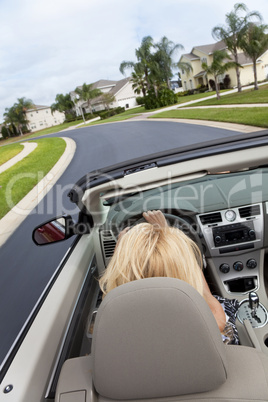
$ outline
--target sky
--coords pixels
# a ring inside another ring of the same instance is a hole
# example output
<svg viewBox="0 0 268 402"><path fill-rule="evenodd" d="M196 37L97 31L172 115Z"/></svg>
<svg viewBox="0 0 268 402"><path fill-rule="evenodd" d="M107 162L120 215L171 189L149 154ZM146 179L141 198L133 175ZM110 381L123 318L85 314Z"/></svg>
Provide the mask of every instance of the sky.
<svg viewBox="0 0 268 402"><path fill-rule="evenodd" d="M101 79L118 80L125 78L119 71L121 61L136 61L134 50L140 46L142 37L151 35L156 43L164 36L175 43L183 44L185 50L178 53L173 61L179 61L181 54L190 52L194 46L214 43L211 33L213 27L225 23L225 15L232 10L237 1L227 0L136 0L132 1L122 0L0 0L0 123L2 122L5 109L12 106L19 98L24 97L32 100L34 104L50 106L55 100L56 95L60 93L66 94L84 83L92 83ZM250 12L256 10L262 14L265 23L268 23L268 0L244 0Z"/></svg>

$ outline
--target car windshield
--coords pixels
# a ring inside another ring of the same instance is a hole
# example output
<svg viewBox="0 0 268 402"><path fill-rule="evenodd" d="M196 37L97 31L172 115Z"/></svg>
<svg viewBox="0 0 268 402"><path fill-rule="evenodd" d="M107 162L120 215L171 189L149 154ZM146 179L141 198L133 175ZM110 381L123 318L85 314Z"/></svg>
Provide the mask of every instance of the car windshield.
<svg viewBox="0 0 268 402"><path fill-rule="evenodd" d="M176 183L171 182L162 186L158 186L149 190L142 190L121 196L111 198L104 201L104 205L111 205L108 219L118 213L135 216L143 211L154 209L162 209L167 212L178 211L188 211L194 213L205 213L209 211L234 207L238 205L245 205L254 202L262 202L268 199L268 167L254 169L236 172L220 172L217 174L211 174L192 180L187 180Z"/></svg>

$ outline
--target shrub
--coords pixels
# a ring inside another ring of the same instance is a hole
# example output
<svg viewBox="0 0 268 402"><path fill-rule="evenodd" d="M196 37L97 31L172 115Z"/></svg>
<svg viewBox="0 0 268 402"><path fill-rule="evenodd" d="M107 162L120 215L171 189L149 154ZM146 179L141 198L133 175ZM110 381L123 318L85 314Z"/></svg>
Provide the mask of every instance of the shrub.
<svg viewBox="0 0 268 402"><path fill-rule="evenodd" d="M157 108L171 105L177 103L178 98L176 94L171 90L165 87L158 91L158 93L157 98L154 91L150 90L146 96L144 98L144 105L147 110L153 109Z"/></svg>
<svg viewBox="0 0 268 402"><path fill-rule="evenodd" d="M144 103L144 97L138 96L140 97L136 97L136 101L138 105L143 105Z"/></svg>
<svg viewBox="0 0 268 402"><path fill-rule="evenodd" d="M230 87L231 80L229 75L227 73L224 78L224 82L223 80L224 85L224 89L229 89Z"/></svg>
<svg viewBox="0 0 268 402"><path fill-rule="evenodd" d="M203 93L207 91L208 91L208 85L207 85L201 84L203 85L198 85L196 89L197 89L198 93Z"/></svg>
<svg viewBox="0 0 268 402"><path fill-rule="evenodd" d="M7 128L4 126L3 126L1 130L1 133L4 139L8 138L9 137L9 133Z"/></svg>
<svg viewBox="0 0 268 402"><path fill-rule="evenodd" d="M216 89L215 81L211 79L209 80L209 84L213 91L217 90Z"/></svg>

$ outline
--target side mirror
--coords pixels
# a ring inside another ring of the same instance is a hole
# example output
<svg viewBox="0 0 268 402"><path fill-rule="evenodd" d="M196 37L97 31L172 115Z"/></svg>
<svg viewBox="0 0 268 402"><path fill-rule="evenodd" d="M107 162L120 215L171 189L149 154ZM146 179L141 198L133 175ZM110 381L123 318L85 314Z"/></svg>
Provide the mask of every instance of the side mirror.
<svg viewBox="0 0 268 402"><path fill-rule="evenodd" d="M68 239L74 234L75 234L73 229L75 225L71 217L72 216L62 216L46 222L39 226L34 229L32 236L33 241L37 245L44 245L62 241Z"/></svg>

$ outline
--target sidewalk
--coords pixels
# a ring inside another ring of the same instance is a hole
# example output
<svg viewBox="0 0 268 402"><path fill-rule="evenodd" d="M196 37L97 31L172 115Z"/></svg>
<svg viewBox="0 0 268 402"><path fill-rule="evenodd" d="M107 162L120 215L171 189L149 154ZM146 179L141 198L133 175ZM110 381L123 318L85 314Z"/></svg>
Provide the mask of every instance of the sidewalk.
<svg viewBox="0 0 268 402"><path fill-rule="evenodd" d="M58 161L43 179L15 206L0 220L0 248L17 228L37 205L54 185L63 173L73 158L76 148L76 144L74 140L66 137L61 137L66 143L66 147L64 152Z"/></svg>
<svg viewBox="0 0 268 402"><path fill-rule="evenodd" d="M204 109L223 108L243 108L262 107L268 107L268 103L262 103L260 104L237 104L219 105L215 105L199 106L187 107L183 107L183 110L187 110Z"/></svg>
<svg viewBox="0 0 268 402"><path fill-rule="evenodd" d="M0 166L0 174L14 165L18 162L25 158L27 156L37 147L37 143L31 142L32 143L27 142L23 142L21 143L24 147L24 148L21 152L11 159L9 160L5 163Z"/></svg>

